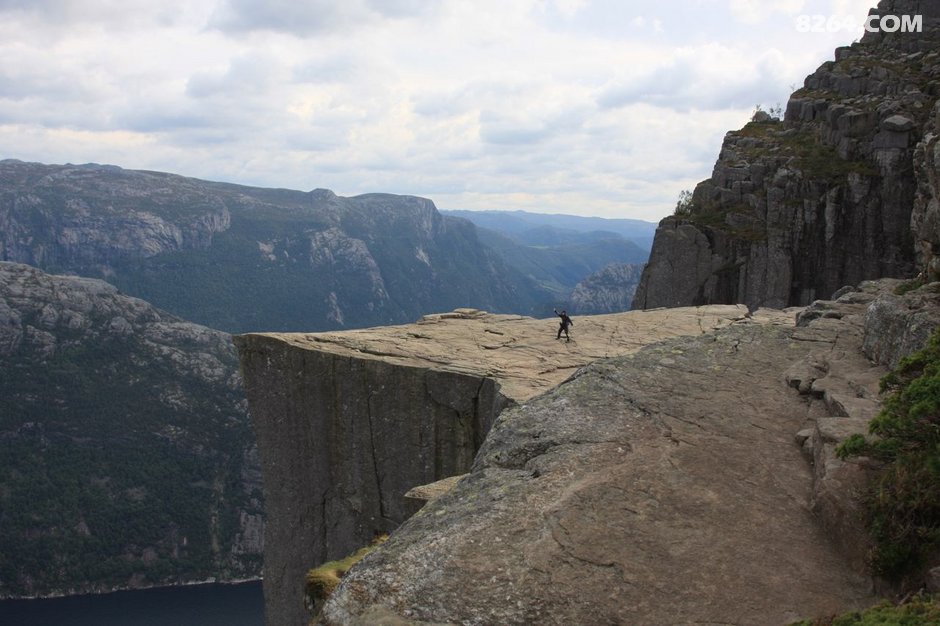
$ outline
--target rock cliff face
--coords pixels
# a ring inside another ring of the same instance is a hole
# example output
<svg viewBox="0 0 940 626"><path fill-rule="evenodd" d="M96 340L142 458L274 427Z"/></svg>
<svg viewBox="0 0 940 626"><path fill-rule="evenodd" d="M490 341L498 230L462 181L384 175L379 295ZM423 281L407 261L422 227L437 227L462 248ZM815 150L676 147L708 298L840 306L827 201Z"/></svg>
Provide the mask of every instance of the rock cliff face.
<svg viewBox="0 0 940 626"><path fill-rule="evenodd" d="M568 299L568 310L574 314L586 315L610 313L630 310L631 306L644 266L640 264L614 264L606 267L588 276L577 284Z"/></svg>
<svg viewBox="0 0 940 626"><path fill-rule="evenodd" d="M125 296L101 280L49 275L25 265L0 262L0 514L0 597L72 592L106 591L113 588L259 576L263 533L260 465L242 393L235 352L229 335L186 322L137 299Z"/></svg>
<svg viewBox="0 0 940 626"><path fill-rule="evenodd" d="M783 121L764 118L726 136L711 178L697 185L688 214L665 218L660 224L648 264L634 300L634 308L729 302L775 307L804 305L868 278L911 277L921 271L940 269L934 255L938 247L937 127L940 110L940 5L930 1L882 0L877 13L923 15L924 32L865 36L861 42L837 50L835 61L824 63L789 100Z"/></svg>
<svg viewBox="0 0 940 626"><path fill-rule="evenodd" d="M66 272L104 279L123 290L187 319L226 331L334 329L407 322L429 312L473 305L495 311L529 312L552 301L552 293L539 287L479 242L474 225L462 219L442 216L429 199L373 193L345 199L323 189L306 192L215 183L157 172L135 171L100 165L58 166L0 160L0 261L27 263L49 272Z"/></svg>
<svg viewBox="0 0 940 626"><path fill-rule="evenodd" d="M369 542L375 533L392 531L407 518L403 495L413 487L468 471L483 440L500 411L557 385L579 367L599 358L629 353L646 344L670 336L701 333L746 318L744 306L711 307L576 318L572 342L556 341L557 322L463 310L450 314L430 316L413 325L319 334L250 334L236 337L263 465L267 516L264 586L268 625L303 624L310 618L303 605L304 572L313 566L345 555Z"/></svg>

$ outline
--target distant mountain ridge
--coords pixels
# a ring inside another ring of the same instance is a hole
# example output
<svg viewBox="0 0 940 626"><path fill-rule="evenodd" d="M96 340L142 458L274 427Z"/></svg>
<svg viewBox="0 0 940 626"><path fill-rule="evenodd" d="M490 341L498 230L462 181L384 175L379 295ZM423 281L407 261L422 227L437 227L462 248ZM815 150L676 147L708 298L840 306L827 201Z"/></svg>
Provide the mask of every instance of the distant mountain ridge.
<svg viewBox="0 0 940 626"><path fill-rule="evenodd" d="M546 214L523 211L487 210L479 211L442 209L443 214L467 219L481 227L506 233L518 241L528 245L543 245L547 242L536 237L539 232L553 231L557 233L577 234L598 231L613 233L633 242L648 251L651 247L657 223L634 219L590 217L561 214Z"/></svg>
<svg viewBox="0 0 940 626"><path fill-rule="evenodd" d="M106 279L123 290L192 321L231 332L251 330L320 330L411 322L424 314L468 306L495 311L532 313L550 310L554 295L528 279L479 242L475 226L464 220L441 215L429 199L373 193L345 199L321 188L310 192L250 187L205 181L170 174L96 165L49 165L0 160L0 260L26 263L51 272L67 272Z"/></svg>
<svg viewBox="0 0 940 626"><path fill-rule="evenodd" d="M637 220L531 213L520 211L457 211L445 210L441 213L467 219L478 226L480 241L496 251L513 267L540 286L553 292L559 305L571 308L582 306L596 313L629 310L635 288L634 281L605 281L602 293L591 293L594 288L601 289L597 274L612 266L642 266L648 259L656 224Z"/></svg>
<svg viewBox="0 0 940 626"><path fill-rule="evenodd" d="M568 299L568 309L571 314L588 315L604 314L630 310L632 302L644 268L643 264L611 264L585 278L577 284Z"/></svg>

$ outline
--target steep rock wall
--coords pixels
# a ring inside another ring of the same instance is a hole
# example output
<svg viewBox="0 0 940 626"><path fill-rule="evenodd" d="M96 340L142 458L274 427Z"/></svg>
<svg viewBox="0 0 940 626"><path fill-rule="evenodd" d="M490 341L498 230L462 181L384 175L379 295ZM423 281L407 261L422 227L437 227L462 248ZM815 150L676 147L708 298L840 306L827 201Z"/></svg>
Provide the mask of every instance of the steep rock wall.
<svg viewBox="0 0 940 626"><path fill-rule="evenodd" d="M309 618L304 607L304 572L316 564L341 557L370 542L376 534L389 532L406 519L403 497L409 488L468 471L482 439L506 401L491 378L419 367L403 367L372 358L359 358L297 348L287 348L279 339L258 335L236 337L261 454L266 496L265 604L268 624L302 624Z"/></svg>
<svg viewBox="0 0 940 626"><path fill-rule="evenodd" d="M727 133L711 178L696 186L689 211L662 220L633 305L634 309L737 301L752 306L800 306L830 295L840 287L875 278L912 276L929 265L937 239L937 102L940 95L940 4L923 1L883 0L878 11L882 14L918 14L924 16L924 32L872 37L836 51L835 60L822 65L790 99L782 122L761 115L739 131Z"/></svg>

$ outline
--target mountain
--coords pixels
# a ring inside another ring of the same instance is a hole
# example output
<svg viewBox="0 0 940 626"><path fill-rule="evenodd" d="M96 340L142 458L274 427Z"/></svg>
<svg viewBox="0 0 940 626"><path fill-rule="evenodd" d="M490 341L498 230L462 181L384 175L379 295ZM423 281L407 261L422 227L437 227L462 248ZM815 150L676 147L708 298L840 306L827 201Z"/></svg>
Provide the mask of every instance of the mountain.
<svg viewBox="0 0 940 626"><path fill-rule="evenodd" d="M191 321L227 331L263 330L311 330L391 324L414 320L424 314L468 305L493 311L529 312L550 310L553 295L530 281L479 242L475 226L464 220L440 215L431 201L415 197L373 193L346 199L321 189L310 192L258 188L203 181L159 172L135 171L100 165L49 165L0 160L0 259L30 264L50 272L66 272L106 279L124 291Z"/></svg>
<svg viewBox="0 0 940 626"><path fill-rule="evenodd" d="M662 220L633 307L642 308L724 302L746 303L750 307L804 305L829 296L839 288L877 277L940 276L940 156L937 149L940 123L940 4L924 0L889 0L879 4L879 15L923 15L923 33L867 33L860 42L836 50L835 60L823 64L789 100L783 121L760 115L738 131L727 133L711 178L697 184L688 210Z"/></svg>
<svg viewBox="0 0 940 626"><path fill-rule="evenodd" d="M263 526L260 466L230 335L185 321L124 294L104 281L70 276L53 276L26 265L0 262L0 579L0 597L93 591L220 578L228 580L260 576Z"/></svg>
<svg viewBox="0 0 940 626"><path fill-rule="evenodd" d="M554 294L554 301L565 302L576 285L588 276L611 264L643 264L649 254L634 243L618 235L603 231L594 231L587 233L575 233L569 236L555 237L561 232L553 229L547 231L553 236L554 244L524 244L503 233L479 227L479 240L493 250L512 267L531 281ZM542 242L550 238L543 236Z"/></svg>
<svg viewBox="0 0 940 626"><path fill-rule="evenodd" d="M480 211L458 210L442 210L443 214L467 219L480 227L505 233L523 245L553 245L559 243L571 243L580 234L600 231L617 235L635 243L641 248L648 251L651 246L656 227L655 223L632 219L589 217L559 214L544 214L521 211L506 211L494 210Z"/></svg>
<svg viewBox="0 0 940 626"><path fill-rule="evenodd" d="M568 299L567 309L571 314L591 315L620 312L630 310L636 289L640 280L644 266L637 264L629 265L611 264L588 276L576 285Z"/></svg>

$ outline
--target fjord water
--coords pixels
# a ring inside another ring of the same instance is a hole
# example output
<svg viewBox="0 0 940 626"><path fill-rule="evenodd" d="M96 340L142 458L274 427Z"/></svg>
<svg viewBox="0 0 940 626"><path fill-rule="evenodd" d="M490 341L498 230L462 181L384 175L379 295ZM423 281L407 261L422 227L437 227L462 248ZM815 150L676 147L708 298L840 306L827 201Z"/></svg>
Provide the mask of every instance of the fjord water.
<svg viewBox="0 0 940 626"><path fill-rule="evenodd" d="M261 581L237 584L211 584L115 592L107 594L31 600L0 600L0 625L7 626L261 626L263 622L263 601Z"/></svg>

